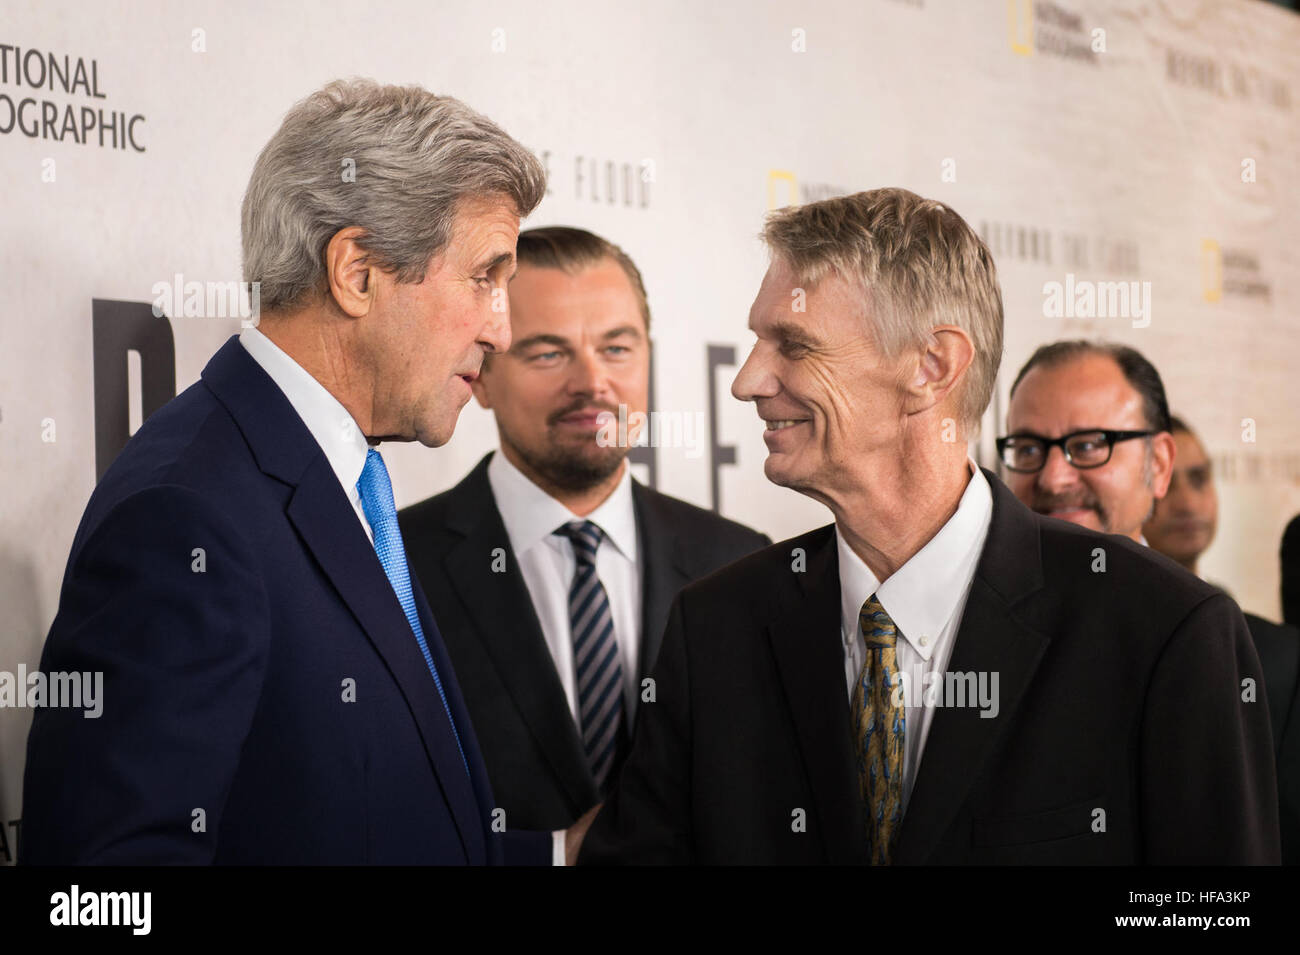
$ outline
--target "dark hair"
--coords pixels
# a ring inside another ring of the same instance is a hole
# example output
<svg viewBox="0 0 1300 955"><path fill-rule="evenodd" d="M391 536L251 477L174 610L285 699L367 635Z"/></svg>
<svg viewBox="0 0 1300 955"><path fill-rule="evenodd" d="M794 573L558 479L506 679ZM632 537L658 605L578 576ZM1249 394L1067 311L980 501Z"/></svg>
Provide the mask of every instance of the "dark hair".
<svg viewBox="0 0 1300 955"><path fill-rule="evenodd" d="M1063 340L1040 346L1019 371L1010 389L1011 396L1029 371L1036 366L1054 367L1087 355L1103 355L1115 361L1129 383L1142 397L1147 428L1158 432L1171 430L1173 425L1163 384L1155 367L1137 350L1122 344L1081 340ZM1183 429L1191 433L1184 424Z"/></svg>
<svg viewBox="0 0 1300 955"><path fill-rule="evenodd" d="M615 261L625 272L638 298L647 330L650 322L648 299L640 271L627 254L615 244L586 230L564 226L549 226L525 230L519 233L516 256L519 265L530 265L541 268L557 269L573 274L608 259Z"/></svg>

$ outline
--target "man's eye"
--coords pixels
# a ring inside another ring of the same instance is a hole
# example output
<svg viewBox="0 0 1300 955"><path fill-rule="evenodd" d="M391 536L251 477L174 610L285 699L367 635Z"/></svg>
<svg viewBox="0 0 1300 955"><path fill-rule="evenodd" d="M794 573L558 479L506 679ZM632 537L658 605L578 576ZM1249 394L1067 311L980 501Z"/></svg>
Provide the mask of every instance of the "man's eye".
<svg viewBox="0 0 1300 955"><path fill-rule="evenodd" d="M808 351L808 346L800 342L788 341L784 341L781 346L782 353L790 357L799 357Z"/></svg>
<svg viewBox="0 0 1300 955"><path fill-rule="evenodd" d="M554 350L535 354L530 357L530 361L545 361L560 357L560 352Z"/></svg>
<svg viewBox="0 0 1300 955"><path fill-rule="evenodd" d="M474 277L473 281L481 288L490 288L492 284L491 279L485 275L480 277Z"/></svg>
<svg viewBox="0 0 1300 955"><path fill-rule="evenodd" d="M610 345L612 346L607 346L606 351L611 354L622 355L631 351L630 347L618 345Z"/></svg>

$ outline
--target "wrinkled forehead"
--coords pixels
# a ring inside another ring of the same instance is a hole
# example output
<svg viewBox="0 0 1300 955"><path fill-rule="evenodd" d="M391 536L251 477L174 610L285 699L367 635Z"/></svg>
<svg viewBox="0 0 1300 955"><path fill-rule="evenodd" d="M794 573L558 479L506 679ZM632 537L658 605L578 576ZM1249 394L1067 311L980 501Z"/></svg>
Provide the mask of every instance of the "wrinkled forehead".
<svg viewBox="0 0 1300 955"><path fill-rule="evenodd" d="M452 227L452 234L445 250L448 255L477 264L506 260L513 270L520 220L512 200L497 195L464 199L458 206Z"/></svg>
<svg viewBox="0 0 1300 955"><path fill-rule="evenodd" d="M857 329L867 310L867 297L859 284L848 280L832 270L815 279L799 276L782 258L774 257L762 281L749 313L749 327L762 337L776 329L787 330L794 327L802 327L810 333L831 331L830 326L841 320L854 322Z"/></svg>

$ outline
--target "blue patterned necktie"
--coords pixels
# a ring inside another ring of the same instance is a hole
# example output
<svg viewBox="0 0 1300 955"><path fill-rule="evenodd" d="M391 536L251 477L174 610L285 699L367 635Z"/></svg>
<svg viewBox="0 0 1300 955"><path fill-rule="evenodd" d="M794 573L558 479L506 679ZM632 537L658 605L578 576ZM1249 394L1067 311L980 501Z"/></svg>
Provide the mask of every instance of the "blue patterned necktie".
<svg viewBox="0 0 1300 955"><path fill-rule="evenodd" d="M462 744L448 705L442 682L428 647L416 608L404 547L401 537L390 479L382 458L377 450L370 448L357 487L365 514L374 534L374 545L380 561L414 633L416 641L428 667L445 710L467 773L469 771Z"/></svg>
<svg viewBox="0 0 1300 955"><path fill-rule="evenodd" d="M902 784L905 731L905 711L902 700L895 701L894 688L898 672L896 626L874 594L864 602L859 615L859 625L865 641L865 657L854 691L851 709L854 719L854 736L860 789L867 820L871 865L890 865L902 818Z"/></svg>
<svg viewBox="0 0 1300 955"><path fill-rule="evenodd" d="M568 599L579 705L579 719L586 756L599 790L603 793L617 752L623 721L623 672L608 599L595 568L596 552L604 536L603 531L591 521L571 521L553 532L569 538L573 544L577 564Z"/></svg>

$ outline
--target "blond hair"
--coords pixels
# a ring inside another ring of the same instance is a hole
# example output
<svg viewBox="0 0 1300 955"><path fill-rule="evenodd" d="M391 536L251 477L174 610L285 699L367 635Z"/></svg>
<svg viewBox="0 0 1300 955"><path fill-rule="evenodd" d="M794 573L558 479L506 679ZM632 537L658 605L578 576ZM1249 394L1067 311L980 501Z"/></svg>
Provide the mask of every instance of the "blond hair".
<svg viewBox="0 0 1300 955"><path fill-rule="evenodd" d="M906 348L926 345L935 326L952 325L965 330L973 342L974 356L957 402L960 421L967 434L972 436L991 397L1001 359L1003 343L1003 306L993 258L984 243L958 214L942 204L899 188L884 188L824 200L770 213L761 236L773 253L790 266L800 283L810 290L826 275L834 273L860 288L877 344L886 358L897 358Z"/></svg>

